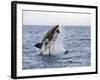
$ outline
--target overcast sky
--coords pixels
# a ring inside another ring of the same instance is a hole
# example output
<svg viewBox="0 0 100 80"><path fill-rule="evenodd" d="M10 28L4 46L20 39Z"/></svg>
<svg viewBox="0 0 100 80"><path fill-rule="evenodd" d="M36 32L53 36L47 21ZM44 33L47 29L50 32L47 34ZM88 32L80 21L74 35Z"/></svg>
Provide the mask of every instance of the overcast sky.
<svg viewBox="0 0 100 80"><path fill-rule="evenodd" d="M51 12L46 12L32 11L23 11L23 24L26 25L53 25L57 24L62 25L76 25L87 26L91 24L91 14L87 14L73 13L65 13Z"/></svg>

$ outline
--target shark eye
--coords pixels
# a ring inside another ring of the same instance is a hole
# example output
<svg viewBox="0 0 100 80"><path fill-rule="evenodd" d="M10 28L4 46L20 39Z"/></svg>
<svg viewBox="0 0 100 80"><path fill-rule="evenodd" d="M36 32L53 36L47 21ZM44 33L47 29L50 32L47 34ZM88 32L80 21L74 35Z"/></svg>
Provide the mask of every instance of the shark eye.
<svg viewBox="0 0 100 80"><path fill-rule="evenodd" d="M57 29L56 32L59 33L60 33L59 29Z"/></svg>

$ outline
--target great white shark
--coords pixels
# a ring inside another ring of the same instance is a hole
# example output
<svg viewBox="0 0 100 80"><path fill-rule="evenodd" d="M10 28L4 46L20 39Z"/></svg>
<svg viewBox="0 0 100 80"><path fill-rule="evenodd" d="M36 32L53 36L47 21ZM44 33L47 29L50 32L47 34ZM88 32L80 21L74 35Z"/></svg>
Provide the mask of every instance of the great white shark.
<svg viewBox="0 0 100 80"><path fill-rule="evenodd" d="M45 55L49 55L53 54L53 52L55 48L55 43L57 39L60 32L59 27L59 25L55 25L54 27L47 32L43 38L40 43L35 44L35 47L39 48L42 54Z"/></svg>

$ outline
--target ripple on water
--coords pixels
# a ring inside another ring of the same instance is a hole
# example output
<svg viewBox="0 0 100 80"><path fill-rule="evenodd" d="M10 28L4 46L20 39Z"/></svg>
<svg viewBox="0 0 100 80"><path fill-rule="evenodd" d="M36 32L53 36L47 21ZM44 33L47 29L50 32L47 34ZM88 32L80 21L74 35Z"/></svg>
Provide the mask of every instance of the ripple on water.
<svg viewBox="0 0 100 80"><path fill-rule="evenodd" d="M55 55L48 56L44 55L40 55L40 53L37 48L34 47L35 44L39 42L40 42L43 37L43 36L50 28L51 27L41 26L23 26L23 32L22 36L23 40L22 42L23 42L22 50L23 54L22 59L22 68L25 69L34 69L49 68L53 68L70 67L86 66L90 66L91 64L90 59L91 61L90 42L91 44L90 33L90 27L61 27L64 28L63 45L64 43L65 52L62 53L62 51L60 54L56 53ZM57 49L60 50L60 48Z"/></svg>

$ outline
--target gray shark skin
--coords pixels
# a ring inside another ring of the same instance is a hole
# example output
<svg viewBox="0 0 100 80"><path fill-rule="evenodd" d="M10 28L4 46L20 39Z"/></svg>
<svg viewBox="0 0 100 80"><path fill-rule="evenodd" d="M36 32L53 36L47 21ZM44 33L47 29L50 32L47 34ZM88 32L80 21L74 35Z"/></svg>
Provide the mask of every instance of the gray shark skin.
<svg viewBox="0 0 100 80"><path fill-rule="evenodd" d="M36 44L35 47L39 48L42 54L45 55L51 55L53 53L54 49L54 45L58 36L59 32L60 33L59 29L59 25L57 25L55 26L46 33L46 34L43 38L41 42Z"/></svg>

